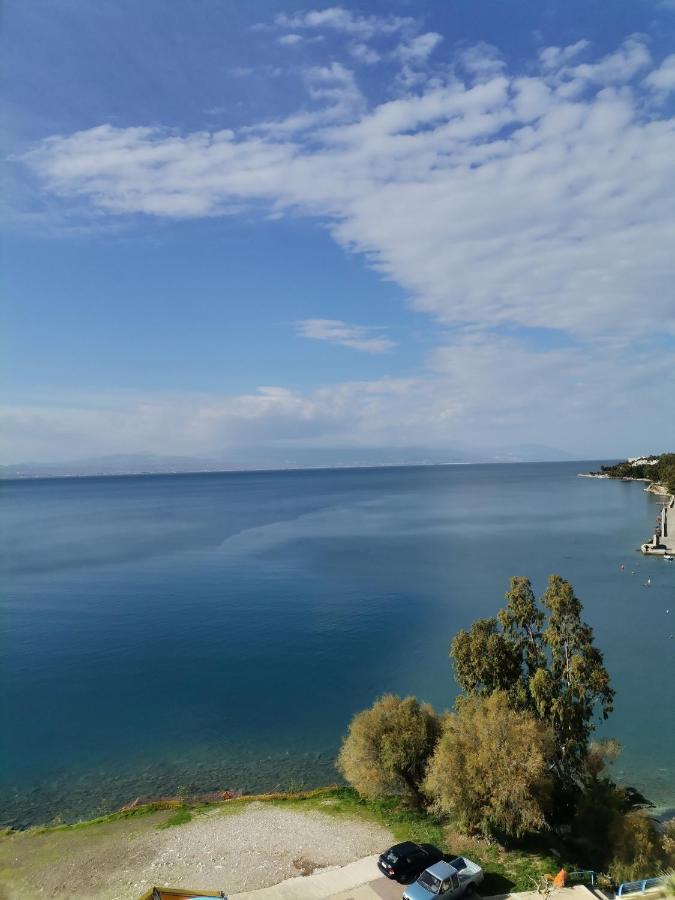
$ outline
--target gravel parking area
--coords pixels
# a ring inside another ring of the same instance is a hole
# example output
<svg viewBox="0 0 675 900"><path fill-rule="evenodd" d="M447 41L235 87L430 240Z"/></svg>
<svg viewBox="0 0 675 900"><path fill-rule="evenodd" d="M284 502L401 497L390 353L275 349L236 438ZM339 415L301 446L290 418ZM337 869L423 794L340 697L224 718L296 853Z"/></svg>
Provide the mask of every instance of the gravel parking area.
<svg viewBox="0 0 675 900"><path fill-rule="evenodd" d="M263 887L328 866L342 865L380 851L395 841L389 831L376 824L313 812L302 812L255 801L242 808L217 807L182 825L158 831L157 826L167 817L166 813L92 826L78 830L53 831L40 835L20 832L0 839L0 900L23 900L27 897L54 897L82 900L134 900L153 883L235 893Z"/></svg>

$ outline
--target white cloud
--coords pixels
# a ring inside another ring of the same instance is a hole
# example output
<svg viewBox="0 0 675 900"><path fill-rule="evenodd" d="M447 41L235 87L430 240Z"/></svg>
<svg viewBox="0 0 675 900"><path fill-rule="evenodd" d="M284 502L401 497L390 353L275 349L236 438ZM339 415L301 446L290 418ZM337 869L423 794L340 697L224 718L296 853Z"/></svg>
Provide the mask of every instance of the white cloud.
<svg viewBox="0 0 675 900"><path fill-rule="evenodd" d="M384 353L394 348L397 344L390 339L372 333L381 330L370 327L353 325L340 320L322 319L307 319L296 322L296 331L300 336L311 339L325 341L369 353L378 354Z"/></svg>
<svg viewBox="0 0 675 900"><path fill-rule="evenodd" d="M362 97L355 80L353 72L338 62L333 62L329 65L314 67L306 70L305 78L311 95L314 99L331 103L343 103L346 93L350 98L355 98L360 102Z"/></svg>
<svg viewBox="0 0 675 900"><path fill-rule="evenodd" d="M268 138L282 139L291 135L312 130L326 125L353 121L362 113L365 106L365 100L357 84L353 72L338 62L333 62L329 65L306 68L303 74L309 96L315 104L314 108L299 112L279 120L267 121L241 130L241 134L263 134Z"/></svg>
<svg viewBox="0 0 675 900"><path fill-rule="evenodd" d="M531 442L557 447L589 458L618 455L621 447L635 447L636 435L648 435L650 444L665 448L675 443L675 424L663 407L675 390L672 354L655 352L654 345L562 346L544 352L527 348L520 339L491 333L468 331L433 353L426 371L414 377L345 382L301 392L273 385L245 394L85 396L66 401L47 398L0 408L0 462L48 461L105 454L143 452L236 457L238 448L265 446L271 454L283 447L451 447L456 444L485 450Z"/></svg>
<svg viewBox="0 0 675 900"><path fill-rule="evenodd" d="M322 218L342 247L363 254L371 266L406 289L414 306L448 324L510 324L561 329L573 336L594 337L625 331L627 322L636 334L675 327L675 253L675 193L675 130L672 118L654 112L650 92L635 82L629 91L616 83L638 73L648 79L668 70L651 67L645 44L631 37L618 52L596 62L569 68L564 52L557 70L549 57L542 70L525 77L505 71L473 86L452 78L369 108L351 72L338 62L307 72L307 86L314 108L279 121L236 131L199 132L183 135L152 127L119 128L107 125L45 140L24 157L51 193L79 204L85 199L99 212L177 217L232 215L249 204L278 215L291 210ZM585 90L570 97L565 85L582 81Z"/></svg>
<svg viewBox="0 0 675 900"><path fill-rule="evenodd" d="M425 62L437 46L442 42L443 38L440 34L433 32L428 32L407 39L401 42L394 51L394 55L398 57L403 63L420 64Z"/></svg>
<svg viewBox="0 0 675 900"><path fill-rule="evenodd" d="M575 43L562 48L553 46L548 47L542 50L539 55L539 60L546 70L557 69L590 47L590 42L587 40L580 40Z"/></svg>
<svg viewBox="0 0 675 900"><path fill-rule="evenodd" d="M376 35L388 35L417 26L412 18L391 16L366 16L355 14L342 7L331 7L323 10L313 10L291 14L281 14L276 17L276 24L284 28L299 29L332 30L363 39L369 39Z"/></svg>
<svg viewBox="0 0 675 900"><path fill-rule="evenodd" d="M645 84L650 87L658 91L669 92L675 90L675 54L670 54L662 63L660 67L652 71L645 79Z"/></svg>
<svg viewBox="0 0 675 900"><path fill-rule="evenodd" d="M487 80L501 74L506 65L497 48L483 41L461 51L459 55L459 61L462 67L472 76L480 80Z"/></svg>
<svg viewBox="0 0 675 900"><path fill-rule="evenodd" d="M372 65L378 63L381 59L381 54L365 43L360 42L351 44L349 48L350 55L359 62L366 65Z"/></svg>
<svg viewBox="0 0 675 900"><path fill-rule="evenodd" d="M317 217L348 252L361 252L369 265L405 289L413 305L451 328L414 377L350 382L299 392L277 385L240 395L163 395L17 404L0 413L1 454L6 461L64 456L133 451L205 454L251 445L373 446L446 445L459 440L473 446L539 441L590 455L613 453L641 430L659 447L675 443L675 427L663 404L675 389L671 342L662 336L675 333L675 194L675 121L653 95L672 88L674 56L653 64L644 40L633 36L615 53L577 65L580 53L591 53L588 42L544 49L526 75L509 71L496 50L483 44L458 51L455 70L469 77L437 77L389 101L369 105L351 69L336 61L303 72L308 102L291 116L242 128L182 133L154 126L116 127L110 124L44 140L21 158L42 180L50 204L73 211L70 223L81 225L83 205L92 208L96 222L141 214L163 218L216 217L258 209L268 215L302 214ZM403 20L362 17L337 7L287 18L286 28L331 28L348 36L347 51L369 63L367 40L386 27L400 45L414 46ZM383 331L336 320L308 319L296 324L298 335L376 354L396 346ZM532 328L556 339L527 340ZM418 60L428 57L420 43Z"/></svg>
<svg viewBox="0 0 675 900"><path fill-rule="evenodd" d="M597 63L593 64L581 64L566 70L573 78L592 81L602 84L624 83L629 81L639 72L651 65L651 56L644 39L640 36L632 36L625 41L620 49L613 53L606 56Z"/></svg>
<svg viewBox="0 0 675 900"><path fill-rule="evenodd" d="M303 39L302 35L295 33L289 33L284 35L283 35L278 38L278 43L285 46L294 46L298 45L302 43Z"/></svg>

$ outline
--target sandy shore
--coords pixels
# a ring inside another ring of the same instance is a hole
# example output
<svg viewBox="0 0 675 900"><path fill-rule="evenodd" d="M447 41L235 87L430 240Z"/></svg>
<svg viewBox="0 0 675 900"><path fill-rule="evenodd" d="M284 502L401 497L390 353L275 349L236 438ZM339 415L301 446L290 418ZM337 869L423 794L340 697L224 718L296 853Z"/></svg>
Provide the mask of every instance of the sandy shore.
<svg viewBox="0 0 675 900"><path fill-rule="evenodd" d="M44 897L77 900L135 900L154 883L223 891L230 894L268 886L315 869L345 864L378 852L395 842L391 833L377 824L319 813L283 809L266 803L254 802L235 807L220 806L197 816L189 823L161 830L156 827L170 815L170 811L86 827L42 833L22 832L0 837L0 899L9 900Z"/></svg>

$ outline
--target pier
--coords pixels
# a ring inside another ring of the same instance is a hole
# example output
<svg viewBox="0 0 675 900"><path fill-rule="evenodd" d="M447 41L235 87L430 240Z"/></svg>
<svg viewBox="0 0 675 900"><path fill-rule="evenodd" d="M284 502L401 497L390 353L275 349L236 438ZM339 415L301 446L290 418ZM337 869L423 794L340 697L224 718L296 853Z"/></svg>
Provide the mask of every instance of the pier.
<svg viewBox="0 0 675 900"><path fill-rule="evenodd" d="M675 496L669 496L662 508L652 539L641 546L641 553L648 555L675 555Z"/></svg>

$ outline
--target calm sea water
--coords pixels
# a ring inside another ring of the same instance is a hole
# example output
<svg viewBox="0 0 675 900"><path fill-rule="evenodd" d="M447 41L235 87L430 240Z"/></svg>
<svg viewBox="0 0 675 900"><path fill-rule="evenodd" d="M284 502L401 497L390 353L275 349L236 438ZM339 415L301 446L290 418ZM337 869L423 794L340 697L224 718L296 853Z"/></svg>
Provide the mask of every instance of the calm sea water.
<svg viewBox="0 0 675 900"><path fill-rule="evenodd" d="M48 480L3 483L0 487L3 559L1 698L3 731L0 800L2 824L24 825L61 816L67 820L108 811L138 796L224 788L250 790L326 783L336 778L332 763L350 717L384 691L415 694L442 709L451 705L456 692L447 650L455 630L499 609L511 574L528 574L540 593L550 572L570 579L583 601L617 690L616 710L603 732L620 738L625 747L618 774L641 788L661 806L675 806L675 638L675 564L643 558L634 550L650 531L658 506L641 484L576 478L589 465L564 463Z"/></svg>

